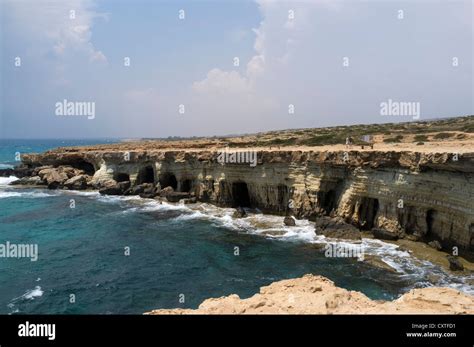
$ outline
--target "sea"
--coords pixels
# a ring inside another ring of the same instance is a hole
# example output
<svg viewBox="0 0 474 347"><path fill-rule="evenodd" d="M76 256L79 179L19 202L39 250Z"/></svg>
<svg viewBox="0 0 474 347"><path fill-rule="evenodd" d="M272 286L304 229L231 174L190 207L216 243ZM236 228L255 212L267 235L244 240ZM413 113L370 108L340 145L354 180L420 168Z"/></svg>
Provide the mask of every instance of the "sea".
<svg viewBox="0 0 474 347"><path fill-rule="evenodd" d="M373 239L364 239L359 243L340 242L336 245L362 247L366 256L376 256L389 267L383 268L353 257L327 257L327 248L337 242L314 234L314 223L304 220L296 220L296 226L284 226L282 216L266 215L257 210L249 210L249 216L241 219L232 218L233 209L198 203L189 205L161 203L155 200L136 197L102 196L94 191L73 191L26 188L8 185L16 177L0 177L0 245L36 245L38 258L0 257L0 314L140 314L158 308L197 308L204 299L234 294L246 298L258 293L259 288L279 280L294 278L309 274L325 276L341 287L362 292L372 299L392 300L413 288L433 286L448 286L473 294L472 278L452 275L430 262L418 259L396 245ZM18 165L15 157L17 153L38 153L58 147L108 143L119 140L0 140L0 169Z"/></svg>

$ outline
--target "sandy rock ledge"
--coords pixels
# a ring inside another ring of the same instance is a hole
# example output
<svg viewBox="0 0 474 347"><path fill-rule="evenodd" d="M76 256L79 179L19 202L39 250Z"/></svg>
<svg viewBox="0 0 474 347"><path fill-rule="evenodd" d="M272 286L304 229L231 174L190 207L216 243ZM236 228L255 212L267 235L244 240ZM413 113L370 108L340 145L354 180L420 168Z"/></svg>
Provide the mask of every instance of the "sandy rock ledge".
<svg viewBox="0 0 474 347"><path fill-rule="evenodd" d="M238 295L233 294L225 297L207 299L196 310L186 309L164 309L154 310L144 314L474 314L474 297L451 288L432 287L412 290L394 301L375 301L356 291L350 291L335 286L333 282L323 276L306 275L301 278L278 281L261 288L259 293L247 299L240 299Z"/></svg>

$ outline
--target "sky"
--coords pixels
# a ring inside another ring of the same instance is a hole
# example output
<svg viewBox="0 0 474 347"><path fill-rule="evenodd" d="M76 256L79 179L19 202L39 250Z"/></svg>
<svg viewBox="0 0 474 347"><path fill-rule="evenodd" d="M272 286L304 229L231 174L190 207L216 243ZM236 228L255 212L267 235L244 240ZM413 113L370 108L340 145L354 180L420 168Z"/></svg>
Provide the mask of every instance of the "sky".
<svg viewBox="0 0 474 347"><path fill-rule="evenodd" d="M250 0L206 1L80 0L0 0L0 138L142 138L177 136L204 136L249 133L279 129L412 121L414 114L381 113L381 104L389 102L419 105L420 120L473 114L473 0L445 1L414 0L408 1L309 0L305 1ZM94 115L86 114L75 108L70 113L58 111L58 102L75 106L82 102L94 107Z"/></svg>

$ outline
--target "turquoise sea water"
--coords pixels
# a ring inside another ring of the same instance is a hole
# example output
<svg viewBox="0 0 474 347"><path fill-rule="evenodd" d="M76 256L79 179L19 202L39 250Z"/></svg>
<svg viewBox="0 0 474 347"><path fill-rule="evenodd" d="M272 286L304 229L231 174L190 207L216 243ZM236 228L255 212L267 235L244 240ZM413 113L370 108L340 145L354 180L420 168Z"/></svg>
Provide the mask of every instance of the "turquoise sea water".
<svg viewBox="0 0 474 347"><path fill-rule="evenodd" d="M234 221L231 209L221 209L206 204L184 205L159 204L155 201L131 197L105 197L93 192L54 191L7 186L8 179L2 178L0 182L0 243L38 244L39 258L35 263L29 259L0 258L0 313L46 313L87 314L140 313L157 308L196 308L204 299L236 293L244 298L257 293L260 287L281 279L298 277L308 273L323 275L334 281L339 286L360 291L374 299L393 299L410 288L429 285L433 274L439 277L437 284L448 284L468 291L461 278L449 276L433 265L425 262L419 262L394 246L375 240L364 240L368 253L383 255L384 259L395 268L395 272L379 269L354 259L326 258L318 245L328 241L316 238L311 223L299 220L296 227L284 227L281 217L253 214L248 218ZM0 142L0 164L12 164L11 154L22 148L28 151L41 151L66 144L60 141L37 142L17 141L13 143ZM69 302L71 293L75 295L75 303ZM67 145L80 144L71 140ZM75 203L75 208L71 208L71 198Z"/></svg>

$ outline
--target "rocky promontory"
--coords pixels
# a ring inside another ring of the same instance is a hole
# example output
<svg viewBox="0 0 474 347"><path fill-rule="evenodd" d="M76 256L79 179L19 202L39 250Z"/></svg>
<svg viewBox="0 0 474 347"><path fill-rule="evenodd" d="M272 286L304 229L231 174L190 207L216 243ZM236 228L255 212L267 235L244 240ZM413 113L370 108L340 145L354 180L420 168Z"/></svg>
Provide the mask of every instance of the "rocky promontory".
<svg viewBox="0 0 474 347"><path fill-rule="evenodd" d="M164 309L154 310L145 314L300 314L474 314L474 297L451 288L430 287L412 290L393 301L380 301L372 300L360 292L347 290L336 286L333 282L322 276L306 275L301 278L278 281L261 288L259 293L247 299L241 299L235 294L224 297L207 299L196 310L188 309Z"/></svg>

